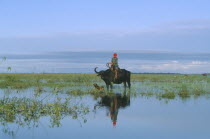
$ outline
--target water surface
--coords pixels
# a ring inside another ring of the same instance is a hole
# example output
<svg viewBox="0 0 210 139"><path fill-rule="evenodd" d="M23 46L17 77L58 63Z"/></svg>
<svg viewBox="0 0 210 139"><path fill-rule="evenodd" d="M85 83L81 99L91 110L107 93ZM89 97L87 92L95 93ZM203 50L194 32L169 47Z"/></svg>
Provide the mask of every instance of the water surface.
<svg viewBox="0 0 210 139"><path fill-rule="evenodd" d="M111 61L111 59L113 52L55 52L55 53L31 54L8 55L6 54L1 57L6 56L7 60L1 63L0 72L8 72L7 69L8 66L12 67L12 70L9 72L24 73L70 73L94 73L93 70L94 67L98 67L101 69L106 69L106 63ZM119 62L120 68L124 68L129 70L133 73L149 73L147 72L155 73L189 73L187 74L194 73L209 73L210 65L210 53L183 53L161 52L118 52Z"/></svg>
<svg viewBox="0 0 210 139"><path fill-rule="evenodd" d="M186 99L182 99L177 97L174 99L158 99L154 96L150 97L135 95L131 92L120 92L116 87L114 92L97 96L89 95L81 96L74 96L71 103L78 104L83 103L85 107L89 107L89 112L84 115L85 121L81 118L82 114L78 114L78 118L74 119L70 116L66 115L59 119L60 124L53 123L51 115L42 116L36 120L32 119L28 124L23 122L24 126L21 126L16 123L6 122L8 126L0 125L1 131L0 138L8 139L10 138L23 139L27 139L31 138L36 139L43 139L47 138L51 139L62 138L103 138L156 138L179 138L184 139L188 138L195 139L201 138L206 139L210 138L210 110L208 107L210 104L209 98L205 96L202 96L198 98L191 97ZM5 94L1 96L1 100L5 96L23 98L25 97L34 99L33 91L29 89L14 95L6 93L2 90ZM50 96L50 101L57 97L61 98L61 101L70 96L69 95L60 93L62 94L55 94ZM14 131L14 135L12 136L4 132L5 127ZM43 98L49 94L47 91L36 98L37 99Z"/></svg>

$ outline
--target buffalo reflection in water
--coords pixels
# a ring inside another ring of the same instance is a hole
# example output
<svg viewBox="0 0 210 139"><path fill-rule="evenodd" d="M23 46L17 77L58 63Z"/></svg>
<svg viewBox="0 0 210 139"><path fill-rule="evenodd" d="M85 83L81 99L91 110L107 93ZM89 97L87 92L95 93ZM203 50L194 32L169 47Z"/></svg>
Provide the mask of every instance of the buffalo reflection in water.
<svg viewBox="0 0 210 139"><path fill-rule="evenodd" d="M116 126L118 113L119 109L124 108L128 106L130 106L130 93L128 93L124 92L123 94L117 93L119 94L112 94L100 96L101 99L98 102L95 106L95 110L98 106L98 108L105 107L107 108L108 112L107 111L107 116L110 116L111 120L112 120L113 126Z"/></svg>

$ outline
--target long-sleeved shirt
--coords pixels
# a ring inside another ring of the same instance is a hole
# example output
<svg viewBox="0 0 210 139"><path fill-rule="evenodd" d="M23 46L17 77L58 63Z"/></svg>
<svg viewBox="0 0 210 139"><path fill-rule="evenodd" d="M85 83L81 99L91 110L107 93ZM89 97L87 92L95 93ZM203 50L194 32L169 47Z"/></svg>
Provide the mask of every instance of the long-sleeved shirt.
<svg viewBox="0 0 210 139"><path fill-rule="evenodd" d="M118 58L117 57L113 57L111 61L113 63L115 63L113 65L118 67Z"/></svg>

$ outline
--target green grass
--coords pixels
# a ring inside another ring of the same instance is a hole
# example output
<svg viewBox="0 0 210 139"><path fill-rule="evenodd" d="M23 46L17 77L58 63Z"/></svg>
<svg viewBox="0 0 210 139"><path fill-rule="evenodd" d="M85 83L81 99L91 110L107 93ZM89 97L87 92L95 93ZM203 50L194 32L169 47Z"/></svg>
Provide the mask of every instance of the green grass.
<svg viewBox="0 0 210 139"><path fill-rule="evenodd" d="M100 81L95 74L25 74L27 73L19 74L15 74L11 73L11 74L6 73L6 74L1 73L0 76L0 88L6 88L10 87L14 89L23 89L39 85L41 86L50 87L58 86L59 87L81 86L88 86L92 85L90 81L97 82L99 82Z"/></svg>
<svg viewBox="0 0 210 139"><path fill-rule="evenodd" d="M175 94L174 92L170 92L162 94L162 96L160 97L170 99L174 99L176 95Z"/></svg>
<svg viewBox="0 0 210 139"><path fill-rule="evenodd" d="M43 92L44 88L51 88L52 92L61 92L67 88L68 88L65 93L79 96L80 95L93 94L97 94L98 90L94 90L93 83L96 83L105 87L105 83L95 74L48 74L44 73L40 74L30 73L0 73L0 89L19 89L35 88L36 95ZM194 96L196 97L210 93L210 77L205 77L201 75L189 75L187 76L179 74L131 74L131 86L132 84L131 92L137 96L139 94L143 96L156 96L168 99L172 99L178 96L182 98L187 98L190 96ZM119 86L118 84L114 86Z"/></svg>

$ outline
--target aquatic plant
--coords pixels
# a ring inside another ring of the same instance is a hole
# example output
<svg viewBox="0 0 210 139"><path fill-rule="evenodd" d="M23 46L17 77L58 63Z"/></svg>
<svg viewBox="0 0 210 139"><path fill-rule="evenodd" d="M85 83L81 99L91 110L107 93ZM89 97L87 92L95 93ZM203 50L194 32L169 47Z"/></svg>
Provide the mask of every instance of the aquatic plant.
<svg viewBox="0 0 210 139"><path fill-rule="evenodd" d="M19 127L23 127L34 128L39 126L39 118L49 116L51 125L48 126L52 127L57 127L61 126L61 120L65 117L70 117L74 119L82 120L83 122L87 122L85 116L88 112L89 114L89 109L85 104L78 102L72 101L70 97L63 99L57 96L54 100L49 101L51 102L42 101L45 99L37 99L37 95L34 99L28 98L23 98L13 97L11 98L7 97L3 97L0 101L0 123L3 127L2 131L10 135L15 135L14 129L10 129L10 124L14 123Z"/></svg>
<svg viewBox="0 0 210 139"><path fill-rule="evenodd" d="M176 97L174 92L168 92L166 93L161 95L162 98L173 99Z"/></svg>

